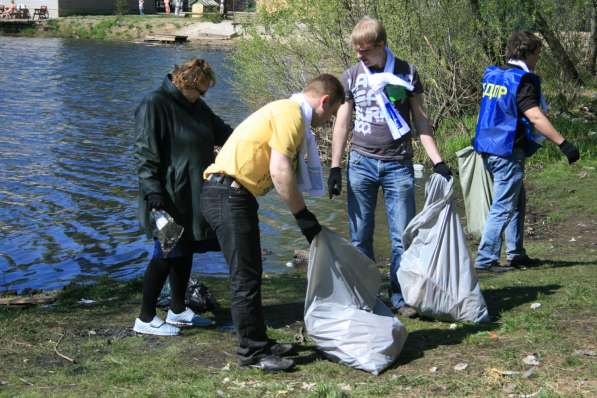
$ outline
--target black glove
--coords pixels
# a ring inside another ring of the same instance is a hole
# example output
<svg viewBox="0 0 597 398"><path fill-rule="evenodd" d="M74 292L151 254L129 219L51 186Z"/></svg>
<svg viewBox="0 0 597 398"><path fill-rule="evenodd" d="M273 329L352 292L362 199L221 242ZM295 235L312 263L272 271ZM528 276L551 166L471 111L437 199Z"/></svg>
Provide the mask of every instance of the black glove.
<svg viewBox="0 0 597 398"><path fill-rule="evenodd" d="M340 167L332 167L329 174L328 181L328 191L330 200L335 195L340 195L342 186L342 175Z"/></svg>
<svg viewBox="0 0 597 398"><path fill-rule="evenodd" d="M311 213L306 207L294 215L293 214L301 231L306 238L309 243L310 243L316 235L320 232L322 228L318 221L313 213Z"/></svg>
<svg viewBox="0 0 597 398"><path fill-rule="evenodd" d="M565 140L560 144L559 143L559 147L562 153L567 157L569 164L571 164L579 160L580 156L578 149L571 143Z"/></svg>
<svg viewBox="0 0 597 398"><path fill-rule="evenodd" d="M151 193L146 196L147 207L151 210L151 209L162 210L166 208L166 206L165 199L163 195L159 193Z"/></svg>
<svg viewBox="0 0 597 398"><path fill-rule="evenodd" d="M442 161L433 166L433 172L439 174L448 180L451 178L452 174L450 168Z"/></svg>

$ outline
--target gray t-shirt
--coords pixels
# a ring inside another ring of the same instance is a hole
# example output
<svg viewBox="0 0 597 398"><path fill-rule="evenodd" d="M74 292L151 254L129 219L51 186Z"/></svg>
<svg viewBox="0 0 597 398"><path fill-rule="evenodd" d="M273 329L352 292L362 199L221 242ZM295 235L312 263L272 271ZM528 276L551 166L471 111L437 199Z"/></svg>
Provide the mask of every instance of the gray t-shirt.
<svg viewBox="0 0 597 398"><path fill-rule="evenodd" d="M346 100L354 101L355 120L352 134L351 149L375 158L385 160L406 160L412 158L412 151L411 132L395 141L376 101L375 97L368 84L367 74L361 62L358 62L343 73L341 79L345 92ZM402 60L395 58L394 74L406 81L410 81L414 87L414 92L409 92L401 86L386 86L386 94L393 99L394 106L412 129L409 98L415 94L423 93L423 88L416 70L413 66ZM370 68L371 73L383 72L383 70L377 70Z"/></svg>

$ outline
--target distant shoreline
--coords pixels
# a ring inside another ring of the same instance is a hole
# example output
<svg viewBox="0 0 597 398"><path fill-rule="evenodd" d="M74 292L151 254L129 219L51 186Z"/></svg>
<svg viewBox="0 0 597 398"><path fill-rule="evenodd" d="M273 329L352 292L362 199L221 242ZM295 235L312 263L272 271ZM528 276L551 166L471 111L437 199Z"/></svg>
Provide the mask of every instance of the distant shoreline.
<svg viewBox="0 0 597 398"><path fill-rule="evenodd" d="M219 23L213 23L196 18L184 18L171 16L155 15L140 16L136 15L107 15L105 16L77 16L52 19L33 27L27 27L17 32L5 33L0 33L0 35L23 37L52 37L76 39L89 39L128 42L140 44L159 45L173 45L171 44L145 43L144 40L146 36L154 34L175 34L188 36L187 43L194 45L218 48L231 48L235 46L239 36L233 33L230 21L223 21Z"/></svg>

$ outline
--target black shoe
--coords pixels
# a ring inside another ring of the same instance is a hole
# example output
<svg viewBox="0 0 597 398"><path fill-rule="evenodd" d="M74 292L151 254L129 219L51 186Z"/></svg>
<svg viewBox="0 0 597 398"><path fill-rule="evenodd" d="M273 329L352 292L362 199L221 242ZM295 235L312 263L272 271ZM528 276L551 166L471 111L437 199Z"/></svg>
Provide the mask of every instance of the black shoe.
<svg viewBox="0 0 597 398"><path fill-rule="evenodd" d="M293 360L286 358L282 358L276 355L258 355L248 362L243 361L241 365L243 367L248 367L253 368L260 369L266 372L270 372L289 371L295 366L295 362Z"/></svg>
<svg viewBox="0 0 597 398"><path fill-rule="evenodd" d="M481 267L475 266L476 273L477 272L481 272L498 273L502 273L514 270L514 268L512 267L502 266L497 262L493 262L495 263L491 263L489 266Z"/></svg>
<svg viewBox="0 0 597 398"><path fill-rule="evenodd" d="M512 258L512 259L508 260L508 266L516 268L521 269L529 267L537 266L541 264L541 262L539 259L531 258L527 255L525 254L523 255L519 255Z"/></svg>
<svg viewBox="0 0 597 398"><path fill-rule="evenodd" d="M269 347L271 354L277 356L281 357L283 356L292 355L295 353L295 349L294 345L290 344L282 343L275 343Z"/></svg>

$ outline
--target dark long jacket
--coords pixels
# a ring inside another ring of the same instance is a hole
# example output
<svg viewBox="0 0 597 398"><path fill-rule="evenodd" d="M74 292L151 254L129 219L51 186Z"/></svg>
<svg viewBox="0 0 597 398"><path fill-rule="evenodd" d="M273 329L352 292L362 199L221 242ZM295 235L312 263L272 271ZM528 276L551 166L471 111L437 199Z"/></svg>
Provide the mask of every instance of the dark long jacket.
<svg viewBox="0 0 597 398"><path fill-rule="evenodd" d="M219 118L201 98L191 104L171 81L169 74L164 80L161 87L145 97L135 112L136 126L136 141L135 156L137 160L139 181L139 219L149 238L152 230L145 198L152 193L160 193L166 198L168 211L185 230L184 239L199 241L216 238L202 216L199 204L203 181L202 173L214 160L214 145L222 146L232 132L232 128Z"/></svg>

